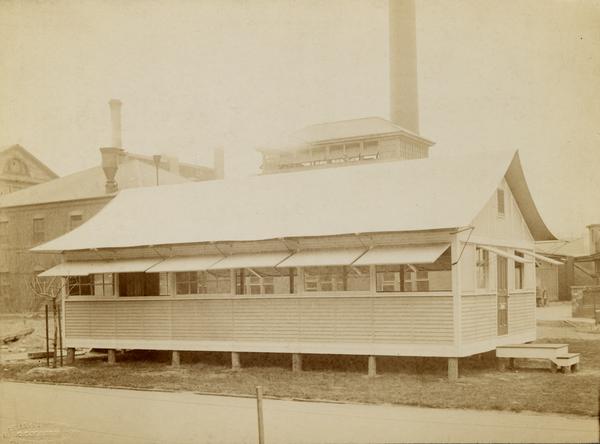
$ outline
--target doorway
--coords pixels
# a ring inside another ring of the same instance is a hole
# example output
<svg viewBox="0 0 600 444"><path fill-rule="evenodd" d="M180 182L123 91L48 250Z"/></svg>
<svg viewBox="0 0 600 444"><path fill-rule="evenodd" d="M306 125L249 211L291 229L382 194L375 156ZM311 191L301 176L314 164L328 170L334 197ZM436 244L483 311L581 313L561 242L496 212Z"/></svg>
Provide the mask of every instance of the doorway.
<svg viewBox="0 0 600 444"><path fill-rule="evenodd" d="M498 326L497 324L498 336L509 334L508 333L508 262L506 258L497 255L497 317Z"/></svg>

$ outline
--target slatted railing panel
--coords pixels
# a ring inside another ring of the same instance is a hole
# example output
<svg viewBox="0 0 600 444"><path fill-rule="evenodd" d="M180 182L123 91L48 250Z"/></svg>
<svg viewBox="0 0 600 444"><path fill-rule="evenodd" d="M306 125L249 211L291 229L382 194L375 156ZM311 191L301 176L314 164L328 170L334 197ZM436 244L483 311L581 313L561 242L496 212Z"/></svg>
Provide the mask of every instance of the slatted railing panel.
<svg viewBox="0 0 600 444"><path fill-rule="evenodd" d="M116 337L119 339L145 339L144 314L143 306L146 301L102 301L95 303L91 310L95 311L98 307L106 304L115 307L116 319ZM83 302L75 302L78 304Z"/></svg>
<svg viewBox="0 0 600 444"><path fill-rule="evenodd" d="M461 319L462 337L463 343L471 343L491 339L497 337L497 325L496 316L497 310L495 294L484 294L482 295L463 295L461 303L462 307Z"/></svg>
<svg viewBox="0 0 600 444"><path fill-rule="evenodd" d="M525 332L535 330L536 327L535 312L536 303L535 298L535 292L529 293L519 293L511 294L508 300L508 318L509 334Z"/></svg>
<svg viewBox="0 0 600 444"><path fill-rule="evenodd" d="M140 340L273 342L408 344L447 344L453 341L452 296L442 296L339 297L311 296L294 297L234 298L210 299L118 300L66 301L67 322L66 327L67 336L73 338L108 338Z"/></svg>
<svg viewBox="0 0 600 444"><path fill-rule="evenodd" d="M267 341L288 341L295 340L298 336L299 329L297 311L297 305L295 299L281 299L259 298L257 299L244 299L234 300L233 304L234 338L244 340Z"/></svg>
<svg viewBox="0 0 600 444"><path fill-rule="evenodd" d="M65 307L65 336L72 337L91 337L90 321L93 311L93 307L91 307L89 303L83 303L85 304L68 302Z"/></svg>

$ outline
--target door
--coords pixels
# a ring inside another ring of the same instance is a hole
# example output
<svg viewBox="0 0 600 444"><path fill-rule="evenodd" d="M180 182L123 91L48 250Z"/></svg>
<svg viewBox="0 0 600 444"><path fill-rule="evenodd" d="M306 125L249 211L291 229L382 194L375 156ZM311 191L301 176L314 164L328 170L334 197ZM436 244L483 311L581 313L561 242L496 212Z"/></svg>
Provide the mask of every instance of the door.
<svg viewBox="0 0 600 444"><path fill-rule="evenodd" d="M497 319L498 325L497 327L499 336L508 334L508 262L506 258L497 255Z"/></svg>

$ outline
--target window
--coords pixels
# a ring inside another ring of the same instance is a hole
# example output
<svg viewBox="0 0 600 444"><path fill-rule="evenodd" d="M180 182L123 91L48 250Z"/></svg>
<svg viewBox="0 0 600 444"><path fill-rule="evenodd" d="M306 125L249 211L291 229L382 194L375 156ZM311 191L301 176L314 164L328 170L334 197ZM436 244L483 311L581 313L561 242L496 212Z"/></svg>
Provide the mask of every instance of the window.
<svg viewBox="0 0 600 444"><path fill-rule="evenodd" d="M8 221L4 220L0 220L0 245L3 245L8 244Z"/></svg>
<svg viewBox="0 0 600 444"><path fill-rule="evenodd" d="M273 294L274 292L273 277L264 276L264 277L250 275L245 278L245 286L246 288L244 293L253 295L260 294Z"/></svg>
<svg viewBox="0 0 600 444"><path fill-rule="evenodd" d="M326 147L322 146L324 147L316 147L311 150L311 155L315 165L320 165L325 164L327 163L326 154Z"/></svg>
<svg viewBox="0 0 600 444"><path fill-rule="evenodd" d="M368 267L353 267L331 266L329 267L308 267L304 269L304 288L306 292L352 291L368 291L370 288L370 275Z"/></svg>
<svg viewBox="0 0 600 444"><path fill-rule="evenodd" d="M4 297L9 296L10 292L10 286L9 273L5 272L1 272L3 273L0 273L0 296Z"/></svg>
<svg viewBox="0 0 600 444"><path fill-rule="evenodd" d="M33 220L33 243L39 243L45 241L45 219L42 217L35 217Z"/></svg>
<svg viewBox="0 0 600 444"><path fill-rule="evenodd" d="M221 270L217 271L203 271L181 272L175 273L176 295L217 294L230 293L230 279L229 270Z"/></svg>
<svg viewBox="0 0 600 444"><path fill-rule="evenodd" d="M349 143L345 145L345 155L347 160L350 161L356 161L360 159L361 151L361 147L360 143L356 142L352 143Z"/></svg>
<svg viewBox="0 0 600 444"><path fill-rule="evenodd" d="M404 291L404 280L403 265L385 265L385 266L376 266L376 292L399 292Z"/></svg>
<svg viewBox="0 0 600 444"><path fill-rule="evenodd" d="M68 295L81 295L88 296L94 294L94 284L92 276L70 276L68 279Z"/></svg>
<svg viewBox="0 0 600 444"><path fill-rule="evenodd" d="M452 274L451 253L449 248L444 251L434 263L418 264L419 265L400 264L378 265L375 267L376 277L376 292L446 292L452 290Z"/></svg>
<svg viewBox="0 0 600 444"><path fill-rule="evenodd" d="M113 273L106 273L104 274L94 274L94 295L103 297L101 296L109 297L114 296L114 288Z"/></svg>
<svg viewBox="0 0 600 444"><path fill-rule="evenodd" d="M176 294L179 295L206 294L206 281L202 273L193 271L195 272L179 272L175 273L176 285Z"/></svg>
<svg viewBox="0 0 600 444"><path fill-rule="evenodd" d="M415 272L407 267L404 272L405 291L425 292L429 291L429 286L428 271L419 271Z"/></svg>
<svg viewBox="0 0 600 444"><path fill-rule="evenodd" d="M514 271L515 277L515 289L524 289L525 268L525 264L520 262L514 261L514 265L515 269ZM524 254L520 252L515 252L515 255L523 258Z"/></svg>
<svg viewBox="0 0 600 444"><path fill-rule="evenodd" d="M271 294L290 294L294 292L295 270L291 269L283 269L281 270L273 268L258 268L254 269L240 269L236 270L236 294L248 294L252 295Z"/></svg>
<svg viewBox="0 0 600 444"><path fill-rule="evenodd" d="M320 291L324 292L333 291L345 291L345 276L344 267L309 267L304 269L304 287L306 292L315 292Z"/></svg>
<svg viewBox="0 0 600 444"><path fill-rule="evenodd" d="M505 214L505 194L503 189L498 189L497 192L497 208L498 216L503 217Z"/></svg>
<svg viewBox="0 0 600 444"><path fill-rule="evenodd" d="M344 162L344 145L338 144L340 145L331 145L329 148L329 158L332 163L337 163Z"/></svg>
<svg viewBox="0 0 600 444"><path fill-rule="evenodd" d="M360 267L345 267L346 275L346 291L370 291L370 271L368 266L364 266Z"/></svg>
<svg viewBox="0 0 600 444"><path fill-rule="evenodd" d="M484 289L488 287L489 265L489 255L488 251L478 247L476 249L476 266L477 284L477 288Z"/></svg>
<svg viewBox="0 0 600 444"><path fill-rule="evenodd" d="M164 296L168 295L168 277L167 273L155 273L134 272L130 273L120 273L118 278L119 294L121 296Z"/></svg>
<svg viewBox="0 0 600 444"><path fill-rule="evenodd" d="M363 153L362 158L366 160L377 159L379 155L379 143L376 139L375 141L368 141L364 142L363 147Z"/></svg>
<svg viewBox="0 0 600 444"><path fill-rule="evenodd" d="M418 270L415 272L409 267L405 265L382 265L376 267L376 292L418 292L441 291L446 291L451 289L450 276L450 270L429 271L425 270ZM437 280L443 282L443 284L437 285L430 285L430 275L438 275L443 278Z"/></svg>
<svg viewBox="0 0 600 444"><path fill-rule="evenodd" d="M77 227L83 222L83 218L82 214L70 214L69 219L69 224L70 230L72 230Z"/></svg>

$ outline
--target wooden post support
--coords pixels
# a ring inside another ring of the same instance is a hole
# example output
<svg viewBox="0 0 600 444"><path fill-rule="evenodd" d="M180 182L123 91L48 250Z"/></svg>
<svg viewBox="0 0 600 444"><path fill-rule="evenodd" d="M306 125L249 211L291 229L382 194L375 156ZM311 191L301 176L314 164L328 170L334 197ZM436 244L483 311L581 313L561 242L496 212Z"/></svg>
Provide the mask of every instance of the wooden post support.
<svg viewBox="0 0 600 444"><path fill-rule="evenodd" d="M497 366L498 370L502 372L507 370L508 366L508 358L496 358L497 360Z"/></svg>
<svg viewBox="0 0 600 444"><path fill-rule="evenodd" d="M239 353L237 352L231 352L231 360L232 370L236 371L241 369L240 358Z"/></svg>
<svg viewBox="0 0 600 444"><path fill-rule="evenodd" d="M257 403L258 425L258 440L259 444L264 444L264 428L263 419L262 396L262 389L261 385L256 387Z"/></svg>
<svg viewBox="0 0 600 444"><path fill-rule="evenodd" d="M172 351L172 366L175 367L179 367L180 363L180 352L178 351Z"/></svg>
<svg viewBox="0 0 600 444"><path fill-rule="evenodd" d="M114 349L108 349L108 364L112 364L111 365L116 363L116 350Z"/></svg>
<svg viewBox="0 0 600 444"><path fill-rule="evenodd" d="M376 357L374 356L369 356L368 359L368 377L375 377L377 373L376 368Z"/></svg>
<svg viewBox="0 0 600 444"><path fill-rule="evenodd" d="M301 372L302 370L302 354L298 354L294 353L296 354L292 354L292 371L295 372Z"/></svg>
<svg viewBox="0 0 600 444"><path fill-rule="evenodd" d="M75 358L75 348L71 347L67 348L67 365L71 365L74 364Z"/></svg>
<svg viewBox="0 0 600 444"><path fill-rule="evenodd" d="M515 359L513 358L509 358L508 363L508 367L510 370L514 370L515 368Z"/></svg>
<svg viewBox="0 0 600 444"><path fill-rule="evenodd" d="M450 382L454 382L458 379L459 373L458 362L458 358L448 358L448 379Z"/></svg>

